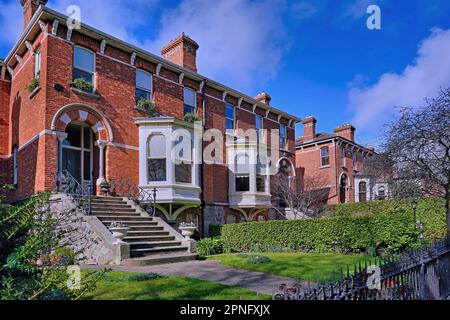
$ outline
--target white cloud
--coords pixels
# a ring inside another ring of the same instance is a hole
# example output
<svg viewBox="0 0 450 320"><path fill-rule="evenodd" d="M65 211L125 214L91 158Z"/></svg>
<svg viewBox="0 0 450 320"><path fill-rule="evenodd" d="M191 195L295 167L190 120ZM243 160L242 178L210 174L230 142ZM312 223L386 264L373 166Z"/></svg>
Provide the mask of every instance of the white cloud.
<svg viewBox="0 0 450 320"><path fill-rule="evenodd" d="M178 7L165 11L162 16L161 25L158 35L154 40L146 43L146 47L153 52L159 52L162 46L183 32L198 42L200 46L197 56L198 69L200 73L234 87L247 90L257 90L262 88L254 87L266 83L276 75L280 67L283 56L286 52L288 47L287 37L283 23L282 13L285 8L283 1L218 0L213 3L207 0L184 0Z"/></svg>
<svg viewBox="0 0 450 320"><path fill-rule="evenodd" d="M402 73L395 73L389 72L382 75L376 83L368 87L356 86L351 87L349 93L349 107L355 114L353 121L358 127L369 132L376 132L380 124L384 123L394 111L395 106L410 106L415 107L423 105L424 98L433 96L443 87L450 86L450 30L433 29L430 36L420 43L415 61L404 69Z"/></svg>

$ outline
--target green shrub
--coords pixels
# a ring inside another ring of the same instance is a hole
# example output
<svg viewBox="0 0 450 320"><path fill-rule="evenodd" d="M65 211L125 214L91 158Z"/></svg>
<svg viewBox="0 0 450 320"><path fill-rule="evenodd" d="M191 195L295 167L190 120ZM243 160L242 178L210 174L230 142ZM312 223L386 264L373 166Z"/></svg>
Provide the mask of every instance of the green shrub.
<svg viewBox="0 0 450 320"><path fill-rule="evenodd" d="M186 113L184 116L184 121L194 123L194 122L199 120L197 116L195 114L191 113Z"/></svg>
<svg viewBox="0 0 450 320"><path fill-rule="evenodd" d="M220 237L221 235L221 233L222 225L210 225L209 228L209 236L212 238Z"/></svg>
<svg viewBox="0 0 450 320"><path fill-rule="evenodd" d="M93 90L93 85L89 82L82 78L79 78L75 79L71 82L71 86L79 90L81 90L87 92L92 92Z"/></svg>
<svg viewBox="0 0 450 320"><path fill-rule="evenodd" d="M145 114L146 117L155 117L157 114L156 108L152 101L149 100L143 97L141 97L137 102L137 109L141 111Z"/></svg>
<svg viewBox="0 0 450 320"><path fill-rule="evenodd" d="M367 252L369 247L385 248L393 252L407 247L418 241L414 233L414 223L409 215L402 213L395 215L361 216L357 217L347 216L328 218L279 221L254 222L224 225L222 229L222 238L224 242L224 247L235 252L248 252L257 251L262 252L291 250L309 252L341 252L345 253L354 252Z"/></svg>
<svg viewBox="0 0 450 320"><path fill-rule="evenodd" d="M271 262L271 260L269 257L260 255L249 255L247 258L247 263L250 264L254 264L252 265L259 264L263 264Z"/></svg>
<svg viewBox="0 0 450 320"><path fill-rule="evenodd" d="M224 244L222 239L218 238L206 238L199 240L197 243L197 253L201 256L208 256L218 254L220 254L224 252Z"/></svg>
<svg viewBox="0 0 450 320"><path fill-rule="evenodd" d="M35 89L39 87L40 83L39 79L34 78L27 87L29 92L32 93Z"/></svg>
<svg viewBox="0 0 450 320"><path fill-rule="evenodd" d="M390 215L400 214L401 213L413 218L413 212L411 202L406 200L387 200L383 201L376 201L353 203L333 205L329 205L324 208L324 215L339 216L359 216ZM445 237L446 233L445 204L443 199L431 197L418 199L416 212L418 221L419 219L422 223L424 228L423 231L425 237L432 239L441 238Z"/></svg>

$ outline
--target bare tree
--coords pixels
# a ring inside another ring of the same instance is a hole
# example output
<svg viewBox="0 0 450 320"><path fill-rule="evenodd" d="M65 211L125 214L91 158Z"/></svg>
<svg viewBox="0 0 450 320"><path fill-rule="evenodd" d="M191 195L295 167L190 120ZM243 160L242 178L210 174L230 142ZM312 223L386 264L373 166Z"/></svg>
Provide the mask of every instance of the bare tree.
<svg viewBox="0 0 450 320"><path fill-rule="evenodd" d="M397 182L399 191L404 189L407 185L420 188L423 194L442 197L445 201L448 234L450 237L450 213L449 209L450 195L450 88L440 91L436 98L425 99L425 107L414 109L409 107L401 108L398 117L386 126L384 148L384 162L391 163L393 181Z"/></svg>
<svg viewBox="0 0 450 320"><path fill-rule="evenodd" d="M282 173L279 173L272 178L271 186L273 198L272 201L274 211L285 219L291 218L295 219L309 217L315 217L319 216L322 209L325 204L328 197L329 190L322 186L326 184L318 177L307 177L301 181L301 184L296 184L295 179L288 177Z"/></svg>

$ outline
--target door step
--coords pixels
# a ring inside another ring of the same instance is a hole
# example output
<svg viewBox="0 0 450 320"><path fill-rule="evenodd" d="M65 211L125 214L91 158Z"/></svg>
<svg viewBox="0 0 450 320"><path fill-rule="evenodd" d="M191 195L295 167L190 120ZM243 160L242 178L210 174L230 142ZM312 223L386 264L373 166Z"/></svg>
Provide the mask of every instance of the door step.
<svg viewBox="0 0 450 320"><path fill-rule="evenodd" d="M188 261L196 260L198 257L198 255L194 253L187 253L183 254L178 254L154 255L137 258L123 260L122 264L128 266L141 266L154 265L172 263Z"/></svg>

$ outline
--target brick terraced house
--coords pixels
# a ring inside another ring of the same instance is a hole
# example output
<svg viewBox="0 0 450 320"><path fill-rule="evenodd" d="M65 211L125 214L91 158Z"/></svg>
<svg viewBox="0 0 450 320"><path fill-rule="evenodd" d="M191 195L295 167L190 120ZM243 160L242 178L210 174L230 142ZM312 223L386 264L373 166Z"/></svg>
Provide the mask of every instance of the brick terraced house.
<svg viewBox="0 0 450 320"><path fill-rule="evenodd" d="M388 184L374 179L367 173L368 158L374 155L375 151L372 147L365 147L355 142L355 128L351 125L343 125L336 128L333 133L316 133L317 120L311 116L303 119L304 135L296 139L296 168L300 183L310 183L310 187L324 189L328 195L326 200L327 204L361 202L373 200L382 200L388 197Z"/></svg>
<svg viewBox="0 0 450 320"><path fill-rule="evenodd" d="M23 200L36 192L55 189L55 175L66 170L83 185L95 184L92 193L99 195L101 182L127 179L150 192L156 187L158 214L168 222L195 221L203 233L208 232L209 225L266 219L271 219L270 176L261 173L258 164L234 165L238 157L257 157L254 148L241 152L239 139L226 140L231 129L267 129L266 145L275 145L270 133L277 134L277 166L290 166L295 175L295 124L301 120L270 105L270 96L264 92L254 98L205 77L197 73L196 52L200 45L184 34L173 40L161 50L162 57L152 54L84 24L79 28L66 27L68 17L46 7L47 0L20 0L24 13L24 31L6 58L1 60L0 101L0 173L3 179L13 184L15 188L7 195L10 202ZM223 134L223 156L225 164L209 163L197 164L206 142L192 146L192 153L181 165L171 161L170 152L177 141L172 141L171 136L176 129L183 129L192 135L196 125L186 120L186 114L197 116L201 121L200 130L216 129ZM372 152L355 144L352 138L339 139L332 137L328 143L330 156L336 146L346 145L349 151L356 148L361 155ZM158 116L146 117L135 107L140 100L155 106ZM297 145L297 154L324 145L324 141L310 142L305 139ZM350 160L346 167L348 183L353 183L354 172ZM335 178L330 168L330 180L343 181L343 176ZM345 197L355 197L350 187ZM304 167L301 157L297 164ZM345 196L338 194L334 201ZM331 157L329 165L334 166L334 162Z"/></svg>

